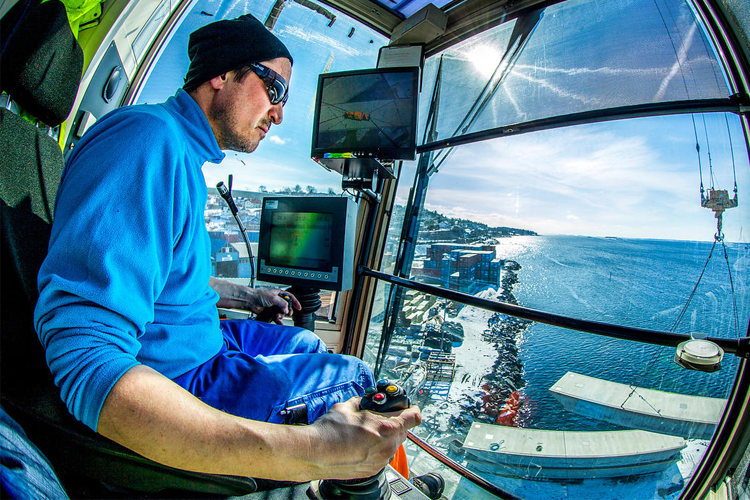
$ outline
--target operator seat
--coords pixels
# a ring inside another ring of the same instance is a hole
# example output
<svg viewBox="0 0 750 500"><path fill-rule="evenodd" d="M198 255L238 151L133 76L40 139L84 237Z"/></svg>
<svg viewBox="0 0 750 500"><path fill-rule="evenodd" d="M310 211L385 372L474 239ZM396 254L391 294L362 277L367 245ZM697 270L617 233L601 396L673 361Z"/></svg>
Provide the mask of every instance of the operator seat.
<svg viewBox="0 0 750 500"><path fill-rule="evenodd" d="M258 489L257 482L250 478L195 473L170 468L146 459L92 431L70 415L62 401L44 360L44 353L33 328L33 311L37 296L36 277L48 247L56 192L64 164L61 148L53 137L55 127L65 121L74 103L83 68L83 51L71 31L63 4L58 0L51 0L29 9L28 2L20 2L28 12L13 29L0 56L0 86L5 104L0 111L0 219L3 226L0 253L2 283L0 305L0 397L7 412L23 426L29 437L51 461L66 487L88 482L143 492L178 491L181 498L191 494L236 495L250 493ZM34 124L18 115L24 111L39 120Z"/></svg>

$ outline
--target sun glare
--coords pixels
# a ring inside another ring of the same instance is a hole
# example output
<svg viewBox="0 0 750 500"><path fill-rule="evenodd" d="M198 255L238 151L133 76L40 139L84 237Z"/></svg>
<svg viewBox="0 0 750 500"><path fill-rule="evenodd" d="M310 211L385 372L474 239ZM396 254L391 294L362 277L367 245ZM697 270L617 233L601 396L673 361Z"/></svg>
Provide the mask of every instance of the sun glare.
<svg viewBox="0 0 750 500"><path fill-rule="evenodd" d="M494 47L489 45L481 44L473 47L469 50L466 56L479 74L483 77L487 78L491 76L501 59L501 56L498 50Z"/></svg>

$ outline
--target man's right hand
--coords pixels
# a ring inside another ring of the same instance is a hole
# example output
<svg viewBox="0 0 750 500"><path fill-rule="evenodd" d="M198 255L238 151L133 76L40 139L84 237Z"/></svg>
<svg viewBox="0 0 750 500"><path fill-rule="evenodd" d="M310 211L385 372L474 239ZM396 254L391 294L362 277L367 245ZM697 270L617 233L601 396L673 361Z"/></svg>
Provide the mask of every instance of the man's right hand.
<svg viewBox="0 0 750 500"><path fill-rule="evenodd" d="M321 468L314 475L327 479L352 479L372 476L386 466L406 438L406 431L422 423L419 407L413 406L399 411L380 414L359 409L360 398L353 398L345 402L334 405L331 409L308 428L312 433L309 452L311 461Z"/></svg>

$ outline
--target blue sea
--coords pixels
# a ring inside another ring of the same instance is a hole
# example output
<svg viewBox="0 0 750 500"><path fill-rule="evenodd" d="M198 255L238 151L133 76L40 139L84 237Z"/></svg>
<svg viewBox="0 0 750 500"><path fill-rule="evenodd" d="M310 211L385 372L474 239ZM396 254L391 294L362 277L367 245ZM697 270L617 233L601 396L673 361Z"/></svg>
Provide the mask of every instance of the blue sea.
<svg viewBox="0 0 750 500"><path fill-rule="evenodd" d="M513 292L520 305L578 318L664 331L729 338L746 336L750 311L750 246L746 243L726 243L726 255L719 242L709 259L713 242L674 241L564 236L526 236L503 239L497 246L498 257L517 261L521 266ZM533 322L517 341L523 370L527 410L522 426L544 429L569 430L608 430L617 426L566 412L550 395L549 388L569 370L607 380L678 393L720 398L729 397L738 365L736 356L726 353L720 371L713 373L689 371L673 363L675 349L614 339ZM679 322L678 318L688 302L688 306Z"/></svg>
<svg viewBox="0 0 750 500"><path fill-rule="evenodd" d="M750 246L746 243L726 243L727 254L719 243L711 254L712 242L700 242L561 236L532 236L502 239L497 246L498 257L520 263L513 293L519 305L577 318L676 333L732 338L746 336L750 312ZM676 349L620 340L531 322L516 338L523 382L524 403L519 424L523 427L548 430L593 431L626 429L568 411L548 391L568 371L626 384L672 392L716 398L728 398L739 366L736 356L725 354L721 370L709 374L684 369L673 361ZM661 473L627 477L566 482L532 480L515 477L483 474L485 478L523 500L676 500L706 449L708 441L690 440L679 461ZM478 342L475 335L457 350L463 364L450 392L456 401L478 389L476 370L488 366L481 358L496 351L494 345ZM450 498L461 500L491 498L468 480L459 478ZM481 332L489 315L466 309L459 317L467 331ZM462 412L445 401L437 401L435 407L422 408L426 422L444 422L445 412ZM432 429L417 429L417 433L428 439ZM468 389L460 373L471 372ZM501 356L502 362L518 367L517 361ZM456 428L456 437L461 441L467 431Z"/></svg>

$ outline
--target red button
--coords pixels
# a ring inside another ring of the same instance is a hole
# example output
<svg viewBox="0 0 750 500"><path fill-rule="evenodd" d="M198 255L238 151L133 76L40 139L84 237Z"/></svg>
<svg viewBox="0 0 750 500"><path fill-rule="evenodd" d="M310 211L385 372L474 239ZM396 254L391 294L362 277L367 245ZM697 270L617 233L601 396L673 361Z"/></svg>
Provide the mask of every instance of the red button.
<svg viewBox="0 0 750 500"><path fill-rule="evenodd" d="M380 402L384 401L386 397L385 394L381 393L376 393L372 398L374 402Z"/></svg>

